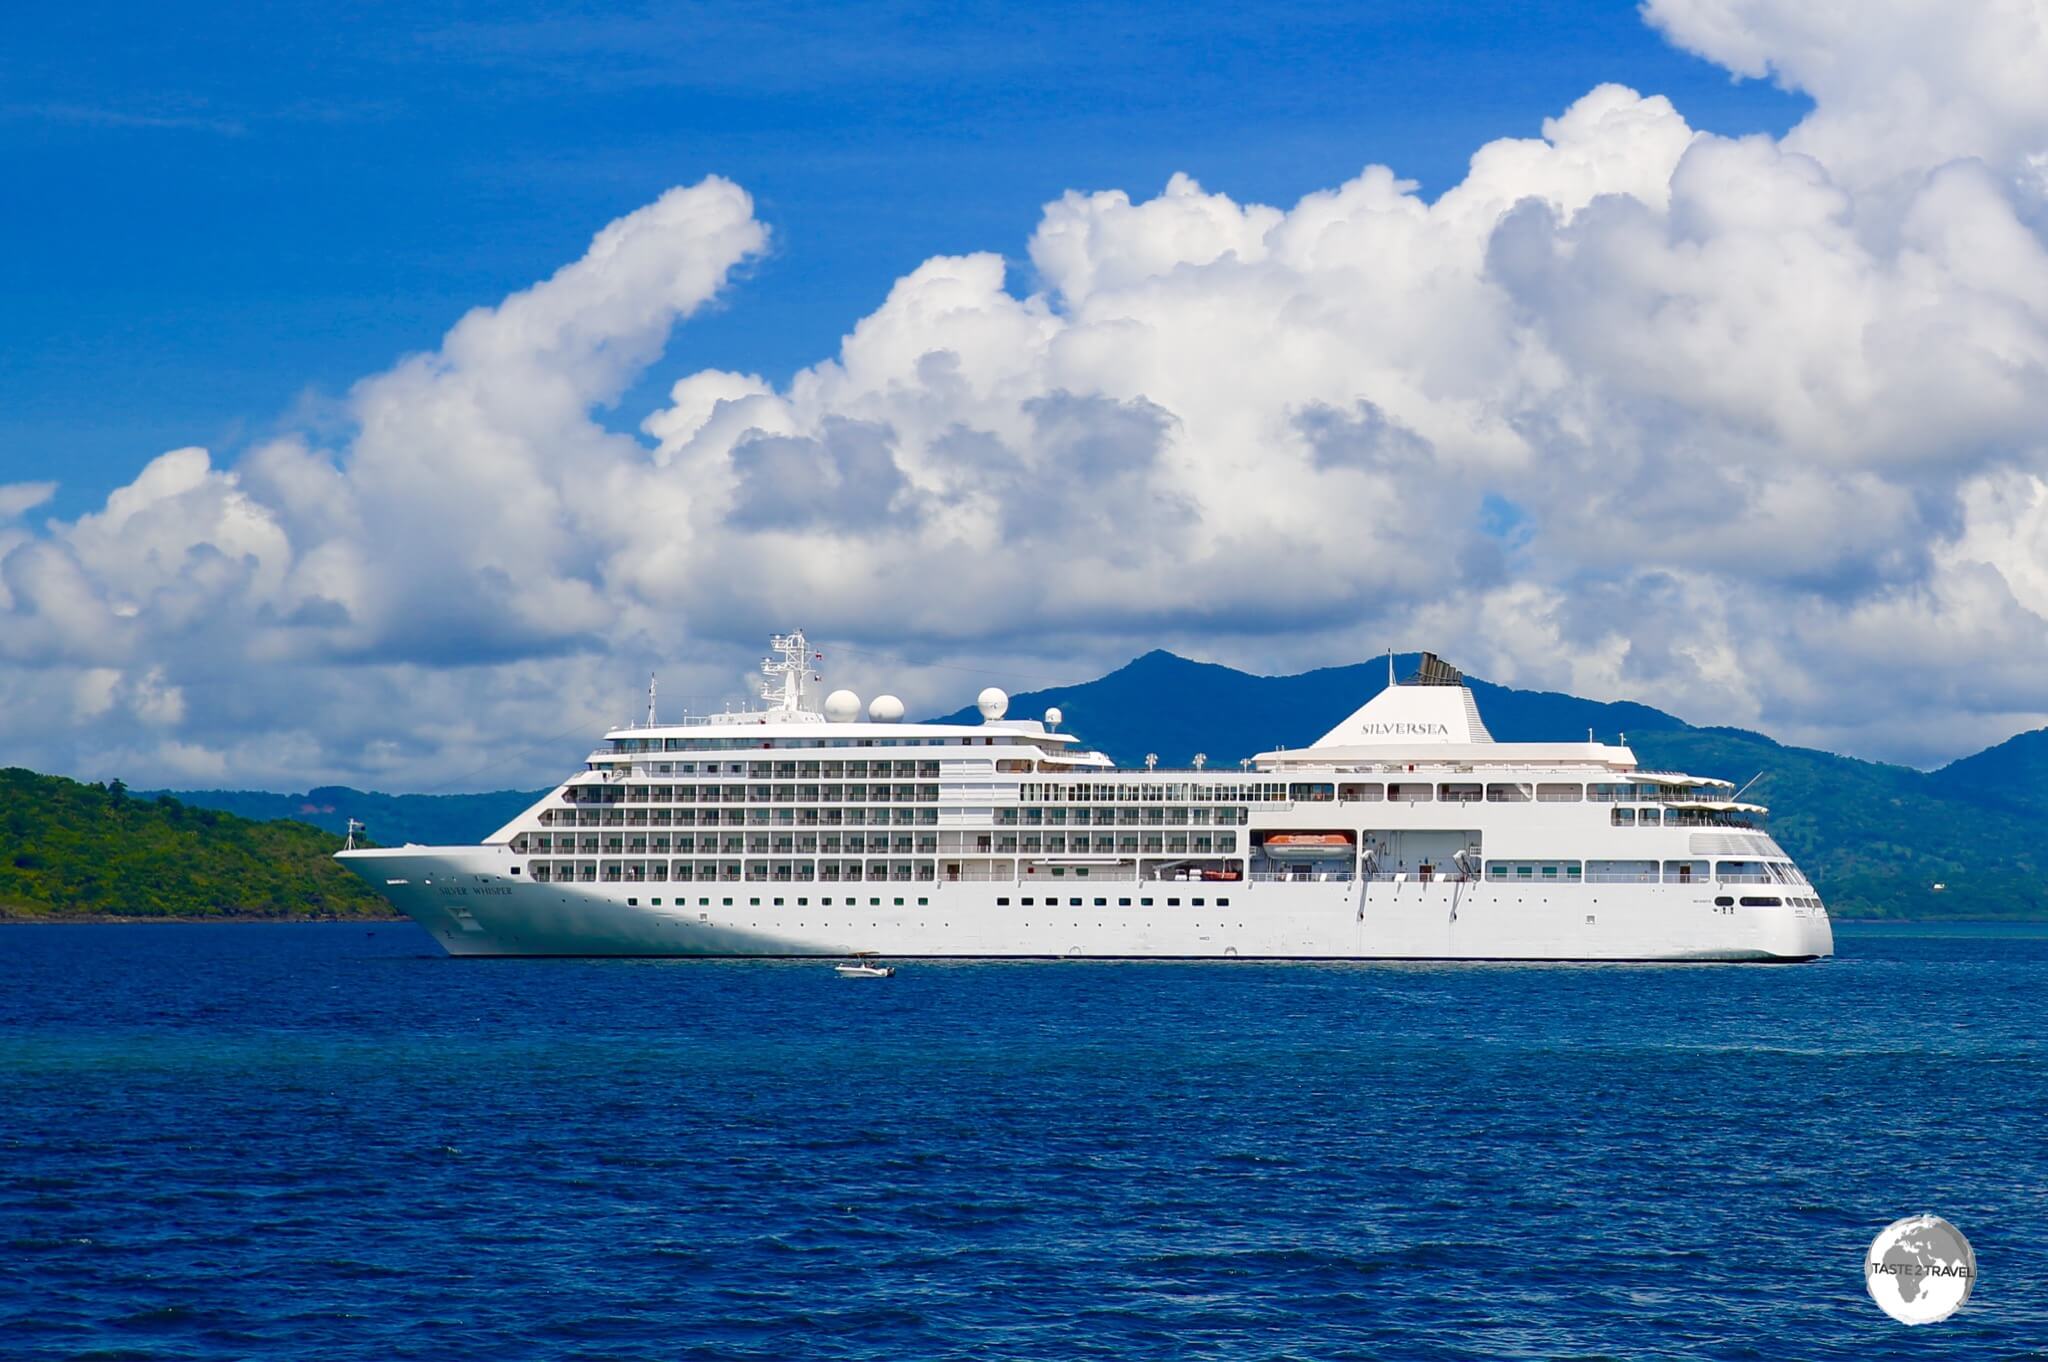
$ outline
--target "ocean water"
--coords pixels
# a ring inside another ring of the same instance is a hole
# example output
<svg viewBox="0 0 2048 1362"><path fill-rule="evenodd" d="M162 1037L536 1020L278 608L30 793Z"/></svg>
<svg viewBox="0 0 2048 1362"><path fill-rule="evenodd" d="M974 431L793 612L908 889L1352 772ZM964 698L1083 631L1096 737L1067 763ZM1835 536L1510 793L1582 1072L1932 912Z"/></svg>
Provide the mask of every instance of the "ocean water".
<svg viewBox="0 0 2048 1362"><path fill-rule="evenodd" d="M841 981L822 963L450 961L411 925L0 928L0 1358L1813 1358L2048 1357L2048 931L2026 928L1862 928L1848 924L1835 961L1799 967L1351 967L1244 964L908 964L892 981ZM1908 1332L1867 1299L1861 1254L1889 1221L1922 1210L1946 1216L1974 1242L1980 1274L1970 1306L1948 1322Z"/></svg>

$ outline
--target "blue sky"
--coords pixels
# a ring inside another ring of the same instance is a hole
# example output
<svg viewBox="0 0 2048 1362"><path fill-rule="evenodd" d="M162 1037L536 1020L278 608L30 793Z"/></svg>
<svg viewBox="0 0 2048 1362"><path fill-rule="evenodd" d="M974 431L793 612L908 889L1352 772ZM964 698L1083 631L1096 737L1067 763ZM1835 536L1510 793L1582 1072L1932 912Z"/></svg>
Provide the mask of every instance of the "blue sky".
<svg viewBox="0 0 2048 1362"><path fill-rule="evenodd" d="M434 786L503 734L589 732L634 710L651 669L668 697L745 697L764 636L802 624L832 652L833 683L949 713L966 677L1090 676L1158 647L1271 675L1427 647L1489 681L1622 700L1839 751L1930 766L2048 722L2048 91L2048 20L2037 0L1648 0L1632 3L551 7L438 3L116 8L88 1L13 14L1 56L0 751L38 769L172 787Z"/></svg>
<svg viewBox="0 0 2048 1362"><path fill-rule="evenodd" d="M320 428L324 405L402 353L431 348L460 314L547 275L603 225L673 186L719 172L749 188L775 242L713 313L686 327L621 409L633 414L677 376L705 366L757 372L775 381L835 351L840 335L916 263L940 253L989 248L1019 259L1040 205L1068 189L1155 192L1177 170L1238 199L1282 204L1383 161L1433 195L1458 180L1477 145L1536 126L1602 80L1669 95L1696 128L1782 133L1808 102L1671 48L1622 2L1451 4L537 6L508 4L177 6L74 4L16 11L0 61L0 163L7 165L7 211L0 219L0 481L58 479L61 489L41 513L80 514L162 450L199 443L227 455L284 425Z"/></svg>

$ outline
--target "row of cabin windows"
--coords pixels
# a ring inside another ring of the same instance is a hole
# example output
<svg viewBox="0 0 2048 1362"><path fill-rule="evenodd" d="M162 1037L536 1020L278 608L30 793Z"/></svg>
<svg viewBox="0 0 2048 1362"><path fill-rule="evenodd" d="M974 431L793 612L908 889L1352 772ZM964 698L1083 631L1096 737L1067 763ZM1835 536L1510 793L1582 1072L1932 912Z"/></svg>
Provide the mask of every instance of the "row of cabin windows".
<svg viewBox="0 0 2048 1362"><path fill-rule="evenodd" d="M1021 804L1250 803L1353 801L1488 803L1565 802L1665 802L1690 797L1662 784L1627 782L1496 782L1416 780L1412 781L1263 782L1223 785L1023 782L1017 788ZM764 787L752 784L618 785L569 786L562 791L564 801L585 803L831 801L860 803L863 799L937 801L940 785L801 784ZM825 763L823 772L789 763L733 763L722 773L747 780L820 781L931 780L940 776L936 764L891 763Z"/></svg>
<svg viewBox="0 0 2048 1362"><path fill-rule="evenodd" d="M841 905L849 908L862 906L859 897L846 897ZM1038 906L1036 897L1026 896L1019 899L1020 907ZM1135 906L1152 907L1156 901L1151 896L1137 899ZM1065 900L1066 906L1081 907L1087 902L1077 896ZM1167 907L1182 907L1182 898L1169 896L1165 901ZM773 897L771 906L779 908L789 906L786 897ZM1134 907L1134 899L1122 896L1116 901L1119 907ZM826 896L817 900L820 907L834 907L834 897ZM1206 898L1196 897L1189 900L1189 906L1208 907ZM1110 903L1106 897L1092 898L1092 907L1106 907ZM811 907L811 898L796 897L795 907ZM1044 906L1059 907L1062 901L1055 897L1046 897ZM736 903L732 897L723 897L718 906L731 908ZM869 897L866 906L881 907L884 901L878 897ZM709 907L713 903L709 897L698 897L696 906ZM763 907L762 897L748 898L749 907ZM677 907L690 907L688 898L676 898L672 904ZM661 907L665 903L662 897L651 897L648 906ZM1232 901L1227 897L1218 897L1214 906L1228 907ZM897 897L892 900L893 907L906 907L906 898ZM997 906L1011 906L1011 897L998 897ZM916 906L929 906L929 898L917 897ZM638 897L628 897L628 906L640 906Z"/></svg>
<svg viewBox="0 0 2048 1362"><path fill-rule="evenodd" d="M1285 782L1232 782L1228 783L1075 781L1067 782L1021 782L1018 788L1021 803L1247 802L1277 802L1288 798Z"/></svg>
<svg viewBox="0 0 2048 1362"><path fill-rule="evenodd" d="M1289 801L1305 801L1499 803L1662 802L1673 798L1673 788L1653 783L1504 782L1436 781L1419 780L1386 782L1295 782L1286 787Z"/></svg>
<svg viewBox="0 0 2048 1362"><path fill-rule="evenodd" d="M1777 896L1744 896L1739 900L1743 907L1780 907L1788 900ZM1821 906L1819 898L1796 897L1789 900L1796 906L1816 908ZM1731 895L1715 898L1715 906L1728 907L1737 903ZM845 897L842 906L849 908L861 907L859 897ZM1139 897L1134 906L1153 907L1156 901L1151 897ZM1036 898L1027 896L1018 901L1021 907L1037 907ZM691 906L687 897L676 897L672 905L682 909ZM1084 907L1083 898L1070 897L1064 901L1070 907ZM819 898L818 907L833 907L835 902L832 896ZM1132 907L1135 903L1131 897L1119 897L1117 907ZM649 907L664 907L664 897L656 896L649 899ZM698 897L696 907L707 908L713 905L710 897ZM796 897L795 907L810 907L812 901L807 897ZM773 897L772 906L778 908L789 906L785 897ZM1105 896L1092 899L1093 907L1107 907L1109 901ZM719 907L730 908L736 905L733 897L722 897ZM1168 896L1165 907L1181 907L1182 899ZM1207 906L1203 897L1189 899L1189 905L1198 908ZM1055 897L1046 897L1045 907L1059 907L1062 901ZM881 907L884 901L878 897L869 897L866 906ZM1227 897L1218 897L1215 907L1230 907L1231 900ZM748 906L757 908L764 905L760 897L748 898ZM893 907L906 907L906 898L896 897L890 902ZM999 896L997 906L1011 906L1012 899ZM928 897L917 897L916 906L929 907ZM640 906L638 897L628 897L628 906Z"/></svg>
<svg viewBox="0 0 2048 1362"><path fill-rule="evenodd" d="M1120 897L1115 901L1118 907L1154 907L1156 901L1154 897L1140 897L1135 900L1130 897ZM1066 907L1084 907L1090 902L1078 897L1070 897L1065 900ZM1037 905L1037 900L1029 895L1018 900L1019 906L1029 908ZM1179 897L1167 897L1164 901L1166 907L1180 907L1184 901ZM1108 907L1110 900L1106 897L1094 897L1091 905L1095 907ZM1208 906L1205 898L1196 897L1188 900L1189 905L1198 908ZM1063 900L1056 897L1046 897L1043 906L1060 907ZM1011 897L997 897L996 904L1000 907L1012 906ZM1232 901L1227 897L1220 897L1215 900L1216 907L1228 907Z"/></svg>
<svg viewBox="0 0 2048 1362"><path fill-rule="evenodd" d="M996 745L995 736L976 735L926 738L809 739L802 738L614 738L606 750L614 754L658 754L688 752L774 750L830 750L883 748L980 747ZM1007 744L1018 740L1013 736L1003 739Z"/></svg>
<svg viewBox="0 0 2048 1362"><path fill-rule="evenodd" d="M627 841L641 846L651 841L727 838L773 838L785 843L794 838L879 838L914 836L924 845L938 838L977 837L985 843L991 836L1015 843L1020 836L1027 845L1053 845L1069 835L1077 844L1111 835L1124 839L1233 842L1242 827L1151 817L1123 819L1077 816L1070 826L1062 816L1040 820L996 814L992 824L944 824L934 811L851 810L811 810L777 809L726 812L664 811L629 818L618 814L545 810L538 816L538 830L520 835L572 847L601 840L607 850ZM570 831L601 828L605 831Z"/></svg>
<svg viewBox="0 0 2048 1362"><path fill-rule="evenodd" d="M850 782L838 784L799 784L632 786L620 787L570 786L563 790L565 803L611 804L824 802L937 802L942 788L936 784Z"/></svg>
<svg viewBox="0 0 2048 1362"><path fill-rule="evenodd" d="M940 879L932 862L809 862L766 864L756 861L696 862L640 862L538 861L531 864L531 880L560 883L765 882L788 883L935 882ZM514 866L511 873L519 874L521 868Z"/></svg>
<svg viewBox="0 0 2048 1362"><path fill-rule="evenodd" d="M616 806L684 804L823 805L882 803L939 803L939 786L846 784L842 786L820 785L593 787L567 786L561 793L565 803L589 806ZM1004 821L1113 823L1242 821L1249 813L1248 806L1116 805L1110 802L1046 806L1027 799L1017 807L998 810L996 816ZM1347 784L1340 787L1345 801L1420 803L1528 802L1529 786L1492 786L1395 782L1389 786ZM1537 785L1536 802L1580 802L1579 786ZM1340 788L1302 786L1296 800L1321 801L1334 798L1328 791ZM1638 810L1617 806L1613 820L1617 825L1637 821ZM1497 793L1505 789L1523 792L1521 797L1509 798ZM1655 808L1639 811L1655 822Z"/></svg>
<svg viewBox="0 0 2048 1362"><path fill-rule="evenodd" d="M828 826L938 826L938 809L812 807L787 805L783 806L723 809L665 808L622 810L616 807L542 810L538 820L541 827L727 827L779 825Z"/></svg>
<svg viewBox="0 0 2048 1362"><path fill-rule="evenodd" d="M542 825L624 826L628 824L729 825L797 822L839 824L936 824L940 810L936 807L914 809L842 805L808 798L781 803L767 800L717 801L726 807L699 809L692 805L672 809L662 804L576 802L576 808L542 810ZM995 825L1189 826L1235 825L1246 821L1249 811L1245 806L1181 807L1076 806L995 807L987 815Z"/></svg>
<svg viewBox="0 0 2048 1362"><path fill-rule="evenodd" d="M727 763L725 769L717 769L717 764L705 763L702 772L678 768L673 774L720 778L749 782L766 780L799 781L877 780L882 781L935 780L941 777L936 763L878 762L825 763L822 771L817 763ZM622 800L632 793L644 798L651 788L668 788L666 783L656 786L636 782L574 787L600 802ZM737 785L730 788L736 793L743 793L749 786ZM714 785L705 788L715 790L721 787Z"/></svg>
<svg viewBox="0 0 2048 1362"><path fill-rule="evenodd" d="M897 834L807 834L796 836L728 836L686 834L647 836L639 838L594 838L541 832L512 839L513 852L608 854L663 854L671 850L733 856L747 852L843 852L1050 852L1138 852L1236 852L1236 832L1205 834L1136 834L1132 832L1093 834L1015 834L949 834L946 846L933 834L911 838Z"/></svg>
<svg viewBox="0 0 2048 1362"><path fill-rule="evenodd" d="M862 906L858 897L845 897L841 906L852 908ZM820 898L818 907L834 907L834 899L828 896ZM672 904L678 908L690 906L687 897L677 897ZM881 907L884 901L878 897L870 897L867 901L868 907ZM812 903L808 897L798 897L795 901L797 907L808 907ZM748 898L748 907L760 907L764 903L760 897ZM699 907L709 907L713 903L709 897L701 897L696 900ZM771 905L779 908L787 905L784 897L774 897ZM661 907L664 902L663 897L652 897L648 906ZM719 906L732 907L736 903L732 897L723 897ZM891 906L902 907L907 903L903 897L895 897ZM917 897L916 904L921 907L929 906L929 898ZM629 897L626 902L630 906L639 906L639 898Z"/></svg>
<svg viewBox="0 0 2048 1362"><path fill-rule="evenodd" d="M1652 807L1616 807L1610 811L1610 825L1618 827L1641 827L1678 826L1695 827L1733 824L1748 825L1742 821L1749 816L1742 810L1730 811L1670 806L1661 809Z"/></svg>
<svg viewBox="0 0 2048 1362"><path fill-rule="evenodd" d="M1808 884L1803 874L1790 862L1679 860L1573 860L1510 859L1486 861L1484 876L1490 882L1583 882L1684 883L1709 881Z"/></svg>

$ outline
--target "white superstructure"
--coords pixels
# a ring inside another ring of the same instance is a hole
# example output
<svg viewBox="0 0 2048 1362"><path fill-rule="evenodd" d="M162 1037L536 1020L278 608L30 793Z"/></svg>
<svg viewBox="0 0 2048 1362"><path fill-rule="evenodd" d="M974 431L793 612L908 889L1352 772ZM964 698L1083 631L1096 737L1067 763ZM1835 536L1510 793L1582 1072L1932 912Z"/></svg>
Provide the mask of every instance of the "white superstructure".
<svg viewBox="0 0 2048 1362"><path fill-rule="evenodd" d="M612 730L581 771L478 846L343 850L338 857L458 955L616 955L980 957L1595 960L1808 960L1832 954L1831 926L1817 892L1726 781L1639 769L1629 748L1592 742L1494 743L1460 675L1427 655L1418 676L1384 690L1308 748L1267 752L1232 769L1120 769L1047 721L1011 719L1001 690L982 691L979 724L905 724L900 700L835 691L814 708L807 692L814 658L800 633L777 638L762 708L671 724L648 723Z"/></svg>

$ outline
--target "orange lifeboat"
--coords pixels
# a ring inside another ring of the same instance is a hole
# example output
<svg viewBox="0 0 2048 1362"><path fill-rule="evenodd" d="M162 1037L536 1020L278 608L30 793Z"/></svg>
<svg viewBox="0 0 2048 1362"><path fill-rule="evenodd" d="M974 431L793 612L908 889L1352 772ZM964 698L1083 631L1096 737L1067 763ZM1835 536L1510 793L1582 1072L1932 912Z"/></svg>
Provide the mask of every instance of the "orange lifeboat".
<svg viewBox="0 0 2048 1362"><path fill-rule="evenodd" d="M1353 837L1350 833L1328 832L1324 833L1277 833L1267 836L1263 843L1263 851L1271 859L1287 861L1319 861L1348 859L1356 853Z"/></svg>

